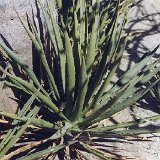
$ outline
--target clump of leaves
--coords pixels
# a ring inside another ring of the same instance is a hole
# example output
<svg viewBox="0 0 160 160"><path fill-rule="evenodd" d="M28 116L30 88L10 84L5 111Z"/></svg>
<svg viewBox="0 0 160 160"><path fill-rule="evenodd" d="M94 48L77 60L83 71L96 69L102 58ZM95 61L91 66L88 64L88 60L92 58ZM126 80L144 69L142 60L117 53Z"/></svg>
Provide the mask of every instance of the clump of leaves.
<svg viewBox="0 0 160 160"><path fill-rule="evenodd" d="M28 25L19 17L22 24L29 36L40 59L42 68L41 76L37 77L33 70L29 67L10 49L5 44L0 44L0 51L4 59L13 64L14 62L27 76L27 78L22 78L15 74L11 73L1 65L0 70L3 74L2 80L7 85L18 89L30 96L29 100L17 114L12 114L0 112L1 115L14 119L12 127L5 136L0 145L0 159L8 159L16 155L26 160L41 158L58 153L68 153L72 157L74 152L77 159L81 159L79 150L84 150L95 155L103 159L109 159L108 155L102 151L93 147L92 137L99 137L104 138L112 136L114 137L124 135L130 136L147 133L155 133L160 131L160 129L149 130L144 128L132 129L127 128L143 123L147 120L154 121L160 118L160 116L149 117L135 121L131 121L108 126L101 127L96 124L103 120L110 118L117 113L132 105L136 102L152 88L160 79L158 76L153 83L147 83L160 69L159 63L160 61L159 57L155 61L150 62L151 59L158 47L150 53L146 53L135 66L121 76L116 83L112 85L113 78L116 74L124 52L128 36L124 31L124 27L127 21L127 13L133 1L123 0L107 1L103 0L99 1L72 0L68 1L56 0L58 1L47 1L46 5L39 1L40 10L43 15L46 31L39 30L34 20L27 15ZM32 142L32 137L35 133L40 140ZM57 10L58 16L52 11ZM43 137L38 137L41 133Z"/></svg>

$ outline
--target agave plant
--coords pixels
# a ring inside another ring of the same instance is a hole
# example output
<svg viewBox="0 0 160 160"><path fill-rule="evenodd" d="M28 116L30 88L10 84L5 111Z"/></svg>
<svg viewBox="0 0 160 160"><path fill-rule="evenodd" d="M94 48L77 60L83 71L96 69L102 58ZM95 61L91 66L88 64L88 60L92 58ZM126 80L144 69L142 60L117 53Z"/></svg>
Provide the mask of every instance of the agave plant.
<svg viewBox="0 0 160 160"><path fill-rule="evenodd" d="M102 159L111 159L106 153L93 147L92 137L102 137L131 136L139 134L158 133L160 129L149 130L144 128L130 129L130 127L144 123L148 120L155 121L159 119L159 115L144 118L137 121L130 121L112 125L101 126L97 125L103 120L110 118L117 113L132 105L147 93L160 79L158 76L153 83L147 83L160 69L159 64L160 60L158 57L154 62L150 61L158 47L151 52L147 53L129 70L121 76L117 82L113 84L113 78L116 74L124 52L128 37L124 30L127 22L127 14L128 10L132 4L132 1L125 0L121 1L117 0L113 1L98 0L100 1L71 0L67 1L57 0L55 1L48 1L44 5L40 0L38 3L43 16L45 32L40 31L35 22L34 18L32 19L27 15L28 24L19 17L22 24L29 36L36 50L41 62L43 71L40 77L37 77L35 72L18 57L12 50L2 43L0 45L0 52L4 59L11 64L15 63L28 78L23 78L13 73L10 73L7 67L0 66L0 70L3 75L1 79L5 85L16 88L30 96L30 97L23 107L15 114L0 112L0 115L13 119L12 127L7 133L1 142L0 147L0 159L9 159L15 155L24 160L39 159L60 153L68 153L72 157L72 152L76 153L77 159L81 159L79 150L84 150ZM34 132L37 136L42 133L40 140L32 142Z"/></svg>

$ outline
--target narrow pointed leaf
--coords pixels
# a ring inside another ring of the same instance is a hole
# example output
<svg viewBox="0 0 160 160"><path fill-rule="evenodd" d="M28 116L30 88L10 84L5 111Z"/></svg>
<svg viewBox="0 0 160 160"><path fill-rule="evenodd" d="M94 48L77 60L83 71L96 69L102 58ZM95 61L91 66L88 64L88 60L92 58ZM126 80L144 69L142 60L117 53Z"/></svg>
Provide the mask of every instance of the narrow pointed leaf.
<svg viewBox="0 0 160 160"><path fill-rule="evenodd" d="M63 86L63 91L65 94L65 69L66 57L64 49L62 40L59 26L58 25L53 14L52 7L53 9L53 4L52 6L51 2L48 2L48 3L50 14L52 25L54 30L55 38L57 45L58 49L58 53L60 64L61 78Z"/></svg>
<svg viewBox="0 0 160 160"><path fill-rule="evenodd" d="M23 160L32 160L40 158L44 156L46 156L50 154L53 154L66 147L69 145L71 145L75 143L75 141L72 141L67 144L63 144L51 147L50 147L47 149L37 152L27 156L28 157L24 157Z"/></svg>
<svg viewBox="0 0 160 160"><path fill-rule="evenodd" d="M20 128L17 132L12 138L11 140L10 138L10 140L4 148L2 148L2 150L0 152L0 158L2 158L10 148L10 147L14 145L20 136L24 133L28 126L32 121L32 120L36 115L40 109L41 108L36 107L32 110L33 111L29 113L28 116L29 118L27 122L22 126Z"/></svg>
<svg viewBox="0 0 160 160"><path fill-rule="evenodd" d="M37 97L43 102L50 108L55 112L61 117L67 120L67 119L64 115L52 101L46 96L40 92L37 94ZM13 79L17 81L22 85L28 90L33 93L37 92L36 91L36 88L32 85L26 81L25 81L20 78L8 73L9 72L5 72L1 66L0 69L0 70L6 74L8 76Z"/></svg>
<svg viewBox="0 0 160 160"><path fill-rule="evenodd" d="M55 82L54 78L50 69L47 61L46 56L42 47L42 46L41 42L40 44L38 43L39 39L38 42L36 39L37 38L38 39L40 38L38 37L37 37L35 38L35 37L33 33L32 33L28 27L20 17L19 18L23 26L31 39L35 47L40 55L41 59L42 62L48 76L48 78L50 82L50 84L53 86L51 87L53 94L54 92L53 96L55 99L59 98L59 93L56 85ZM55 93L56 97L54 95Z"/></svg>
<svg viewBox="0 0 160 160"><path fill-rule="evenodd" d="M93 147L89 146L89 145L82 142L80 142L80 143L86 151L102 159L103 160L110 160L112 159L108 157L105 155L106 154L97 149Z"/></svg>
<svg viewBox="0 0 160 160"><path fill-rule="evenodd" d="M78 118L79 118L79 116L81 113L84 107L83 104L84 106L84 102L88 86L88 76L86 72L86 67L84 57L82 60L81 73L80 71L79 82L79 90L76 103L74 113L73 112L75 119Z"/></svg>
<svg viewBox="0 0 160 160"><path fill-rule="evenodd" d="M67 106L66 111L68 115L71 112L73 104L74 98L75 82L75 67L73 54L72 47L70 39L66 30L64 31L65 41L66 56L66 60L67 74Z"/></svg>
<svg viewBox="0 0 160 160"><path fill-rule="evenodd" d="M157 80L152 84L146 88L142 89L142 90L132 95L133 96L127 99L122 103L119 103L110 107L107 111L95 120L94 119L91 123L93 124L94 123L110 117L124 109L132 105L137 101L149 91L159 80L159 79Z"/></svg>
<svg viewBox="0 0 160 160"><path fill-rule="evenodd" d="M92 30L91 34L90 39L88 50L86 57L86 63L87 71L88 75L90 75L92 70L92 66L94 62L96 54L96 45L98 33L99 21L99 14L97 10L99 9L98 6L99 8L99 4L96 8L96 11L95 9L94 14L95 18L92 26Z"/></svg>
<svg viewBox="0 0 160 160"><path fill-rule="evenodd" d="M47 96L48 96L48 94L41 86L41 85L33 71L27 66L29 65L24 64L26 63L22 61L16 54L17 53L15 53L6 46L0 43L0 52L3 48L6 54L7 55L13 59L17 64L18 62L18 66L19 64L20 66L26 73L36 85L37 87L41 87L42 92Z"/></svg>

